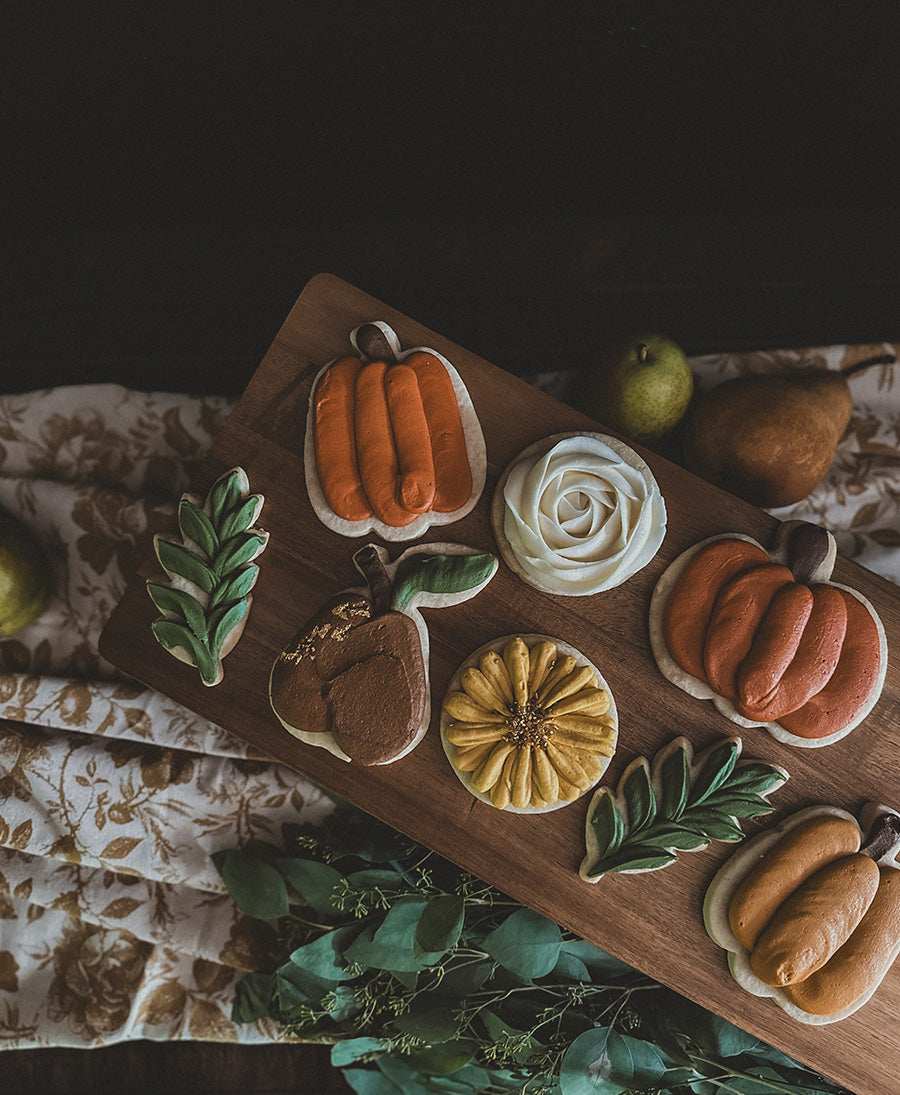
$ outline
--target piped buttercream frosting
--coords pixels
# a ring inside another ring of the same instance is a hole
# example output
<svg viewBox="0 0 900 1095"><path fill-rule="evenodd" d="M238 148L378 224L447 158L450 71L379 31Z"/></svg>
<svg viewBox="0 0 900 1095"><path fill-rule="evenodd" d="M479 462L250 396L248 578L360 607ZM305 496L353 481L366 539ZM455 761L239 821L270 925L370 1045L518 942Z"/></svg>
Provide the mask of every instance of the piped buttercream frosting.
<svg viewBox="0 0 900 1095"><path fill-rule="evenodd" d="M666 508L659 488L647 464L624 443L600 433L554 436L525 450L508 469L499 485L494 514L496 530L508 562L530 583L553 594L588 595L611 589L638 572L656 555L666 531Z"/></svg>

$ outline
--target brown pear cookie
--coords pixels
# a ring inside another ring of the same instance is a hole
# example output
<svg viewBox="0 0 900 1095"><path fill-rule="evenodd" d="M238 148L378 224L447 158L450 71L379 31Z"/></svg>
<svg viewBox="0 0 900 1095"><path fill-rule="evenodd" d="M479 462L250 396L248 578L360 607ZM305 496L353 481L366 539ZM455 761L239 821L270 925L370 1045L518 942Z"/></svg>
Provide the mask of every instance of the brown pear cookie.
<svg viewBox="0 0 900 1095"><path fill-rule="evenodd" d="M367 765L386 764L403 757L417 745L428 728L431 712L428 667L429 643L427 628L418 608L451 606L475 595L493 577L498 565L495 557L455 544L433 544L407 550L391 565L385 549L369 544L354 555L354 563L367 580L369 588L346 590L330 600L295 636L275 660L269 676L270 707L284 727L303 742L324 747L342 759Z"/></svg>

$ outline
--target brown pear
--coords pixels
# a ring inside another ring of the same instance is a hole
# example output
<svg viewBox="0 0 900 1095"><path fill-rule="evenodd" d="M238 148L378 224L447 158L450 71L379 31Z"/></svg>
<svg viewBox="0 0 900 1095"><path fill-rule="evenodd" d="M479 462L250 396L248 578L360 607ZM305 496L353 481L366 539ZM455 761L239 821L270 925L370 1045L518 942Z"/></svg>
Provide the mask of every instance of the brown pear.
<svg viewBox="0 0 900 1095"><path fill-rule="evenodd" d="M846 374L834 371L818 370L793 376L758 374L743 376L725 382L702 396L685 424L684 455L688 468L703 478L758 506L772 508L792 504L806 497L823 478L832 463L837 445L851 420L852 400Z"/></svg>

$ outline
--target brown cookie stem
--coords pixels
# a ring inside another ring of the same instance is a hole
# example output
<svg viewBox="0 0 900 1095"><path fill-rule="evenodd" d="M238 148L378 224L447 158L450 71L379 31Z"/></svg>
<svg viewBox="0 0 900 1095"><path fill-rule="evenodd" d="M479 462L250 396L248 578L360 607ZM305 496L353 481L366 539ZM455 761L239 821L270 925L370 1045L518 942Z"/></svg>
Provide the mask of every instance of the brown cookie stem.
<svg viewBox="0 0 900 1095"><path fill-rule="evenodd" d="M362 548L354 554L353 559L354 563L366 579L370 589L373 609L373 615L383 614L389 609L392 590L391 582L384 565L375 545L369 544Z"/></svg>

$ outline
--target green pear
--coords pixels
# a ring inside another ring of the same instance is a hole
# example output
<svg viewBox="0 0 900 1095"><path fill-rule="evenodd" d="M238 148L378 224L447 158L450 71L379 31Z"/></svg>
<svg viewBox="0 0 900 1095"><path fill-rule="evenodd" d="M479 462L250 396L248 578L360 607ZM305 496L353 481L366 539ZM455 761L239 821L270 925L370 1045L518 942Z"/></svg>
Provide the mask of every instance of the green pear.
<svg viewBox="0 0 900 1095"><path fill-rule="evenodd" d="M45 608L50 593L50 575L42 548L27 528L15 519L4 514L0 516L0 636L12 635L36 620Z"/></svg>
<svg viewBox="0 0 900 1095"><path fill-rule="evenodd" d="M680 422L687 411L693 392L693 376L689 362L683 350L669 338L656 334L630 336L608 347L595 368L588 392L587 409L596 418L636 442L650 444L670 433Z"/></svg>

